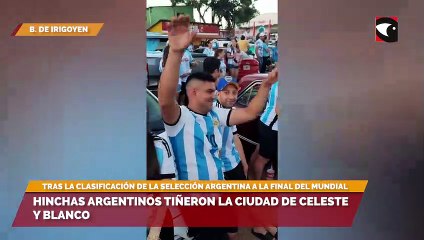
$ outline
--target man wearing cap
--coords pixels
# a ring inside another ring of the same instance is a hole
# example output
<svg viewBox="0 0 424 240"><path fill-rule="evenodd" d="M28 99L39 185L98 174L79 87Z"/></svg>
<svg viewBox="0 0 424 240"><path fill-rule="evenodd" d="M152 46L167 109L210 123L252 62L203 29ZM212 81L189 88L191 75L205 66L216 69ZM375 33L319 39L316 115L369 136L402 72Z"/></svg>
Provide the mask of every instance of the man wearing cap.
<svg viewBox="0 0 424 240"><path fill-rule="evenodd" d="M236 126L229 127L227 126L221 126L222 140L222 147L220 153L220 157L223 162L223 166L224 176L226 180L246 180L248 167L242 144L238 136ZM239 86L230 75L225 77L221 77L217 82L217 99L214 105L219 108L232 109L236 101L239 89ZM230 240L237 239L238 227L229 227L225 229Z"/></svg>
<svg viewBox="0 0 424 240"><path fill-rule="evenodd" d="M259 62L260 68L260 73L265 73L266 69L266 65L264 59L264 46L265 34L266 33L262 32L259 35L259 37L255 44L255 50L256 56Z"/></svg>
<svg viewBox="0 0 424 240"><path fill-rule="evenodd" d="M246 159L242 145L240 140L237 134L237 130L236 126L229 127L223 126L221 131L223 135L223 145L220 154L220 156L223 161L225 179L230 180L241 180L246 179L247 173L247 164ZM233 109L237 99L239 89L239 85L235 82L231 76L227 76L219 79L217 83L217 99L214 105L219 108Z"/></svg>

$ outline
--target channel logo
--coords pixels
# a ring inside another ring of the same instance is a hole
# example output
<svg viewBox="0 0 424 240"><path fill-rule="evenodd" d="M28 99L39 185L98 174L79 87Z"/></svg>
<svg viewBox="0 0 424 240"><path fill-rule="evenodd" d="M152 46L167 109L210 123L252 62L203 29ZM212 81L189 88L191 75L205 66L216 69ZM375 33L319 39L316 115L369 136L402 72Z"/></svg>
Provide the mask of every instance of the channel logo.
<svg viewBox="0 0 424 240"><path fill-rule="evenodd" d="M376 17L375 20L375 24L376 32L375 36L376 42L397 42L398 40L398 17Z"/></svg>

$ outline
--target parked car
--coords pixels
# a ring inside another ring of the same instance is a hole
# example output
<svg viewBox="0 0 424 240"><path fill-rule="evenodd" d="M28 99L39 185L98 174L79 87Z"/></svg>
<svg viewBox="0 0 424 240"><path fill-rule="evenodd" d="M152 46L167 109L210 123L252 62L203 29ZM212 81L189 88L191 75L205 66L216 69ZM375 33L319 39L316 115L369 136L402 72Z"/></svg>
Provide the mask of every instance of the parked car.
<svg viewBox="0 0 424 240"><path fill-rule="evenodd" d="M203 54L203 52L206 47L200 46L202 47L199 47L192 52L194 53Z"/></svg>
<svg viewBox="0 0 424 240"><path fill-rule="evenodd" d="M253 73L255 74L250 74L243 77L238 81L239 86L240 86L239 95L240 97L241 92L249 86L252 82L260 80L265 80L268 76L268 74L266 73Z"/></svg>
<svg viewBox="0 0 424 240"><path fill-rule="evenodd" d="M158 83L160 78L161 72L159 71L159 67L160 61L163 55L163 51L151 51L146 53L147 58L148 70L148 81L147 86L152 87L157 86ZM197 65L193 68L192 72L198 72L203 71L203 62L206 57L208 56L204 55L206 54L193 52L192 54L193 58L197 63Z"/></svg>
<svg viewBox="0 0 424 240"><path fill-rule="evenodd" d="M165 131L164 123L163 122L160 107L158 101L158 99L150 90L146 89L147 101L147 131L155 135L158 135Z"/></svg>

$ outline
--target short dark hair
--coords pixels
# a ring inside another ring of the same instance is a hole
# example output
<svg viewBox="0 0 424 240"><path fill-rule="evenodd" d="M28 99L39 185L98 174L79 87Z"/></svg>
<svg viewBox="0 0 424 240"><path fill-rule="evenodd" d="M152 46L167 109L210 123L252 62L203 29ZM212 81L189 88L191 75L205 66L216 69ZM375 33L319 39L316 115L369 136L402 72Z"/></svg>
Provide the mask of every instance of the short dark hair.
<svg viewBox="0 0 424 240"><path fill-rule="evenodd" d="M215 80L211 74L204 72L193 72L195 73L191 73L188 77L185 84L182 85L182 88L180 94L179 92L179 97L181 100L181 104L188 106L189 102L189 100L187 94L187 89L186 89L189 82L193 79L194 79L205 82L211 82L215 83Z"/></svg>
<svg viewBox="0 0 424 240"><path fill-rule="evenodd" d="M204 72L194 72L189 75L186 81L186 85L188 84L190 80L194 79L205 82L215 82L215 80L211 74Z"/></svg>
<svg viewBox="0 0 424 240"><path fill-rule="evenodd" d="M241 40L245 40L245 36L243 34L241 37Z"/></svg>
<svg viewBox="0 0 424 240"><path fill-rule="evenodd" d="M221 62L218 58L214 57L208 57L204 59L203 66L204 71L210 74L214 73L215 70L219 70L219 69Z"/></svg>

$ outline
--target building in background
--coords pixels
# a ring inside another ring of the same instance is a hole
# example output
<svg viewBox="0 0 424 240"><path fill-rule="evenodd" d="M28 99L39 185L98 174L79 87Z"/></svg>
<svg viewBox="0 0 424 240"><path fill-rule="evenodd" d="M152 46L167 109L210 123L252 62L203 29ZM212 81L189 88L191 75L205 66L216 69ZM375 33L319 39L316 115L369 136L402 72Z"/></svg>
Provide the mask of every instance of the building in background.
<svg viewBox="0 0 424 240"><path fill-rule="evenodd" d="M146 26L147 24L146 30L150 33L159 34L167 34L170 24L170 19L181 14L189 16L193 21L193 7L189 6L159 6L155 7L150 7L146 9ZM193 42L194 45L197 46L201 45L202 41L208 39L216 39L221 37L220 25L216 24L196 22L192 21L191 24L193 29L198 31L197 35ZM160 42L159 44L156 44L157 41L165 41L160 38L157 39L153 37L156 35L152 35L151 40L157 40L152 48L160 49L164 47L164 43Z"/></svg>
<svg viewBox="0 0 424 240"><path fill-rule="evenodd" d="M181 15L181 14L185 15L190 16L190 19L194 19L193 11L193 7L191 6L174 6L176 7L168 6L157 6L153 7L150 7L146 9L146 29L147 29L151 27L158 22L163 19L171 19L171 17Z"/></svg>
<svg viewBox="0 0 424 240"><path fill-rule="evenodd" d="M193 42L194 45L197 46L201 44L202 40L220 38L220 25L216 24L204 23L195 22L191 22L192 28L198 32ZM170 20L161 19L146 30L149 32L156 33L161 33L166 34L168 31L170 24Z"/></svg>
<svg viewBox="0 0 424 240"><path fill-rule="evenodd" d="M259 15L252 19L248 22L240 25L235 31L235 35L238 36L244 35L248 37L249 38L254 38L259 32L264 31L269 34L270 34L271 39L279 38L278 37L278 13L265 13Z"/></svg>

